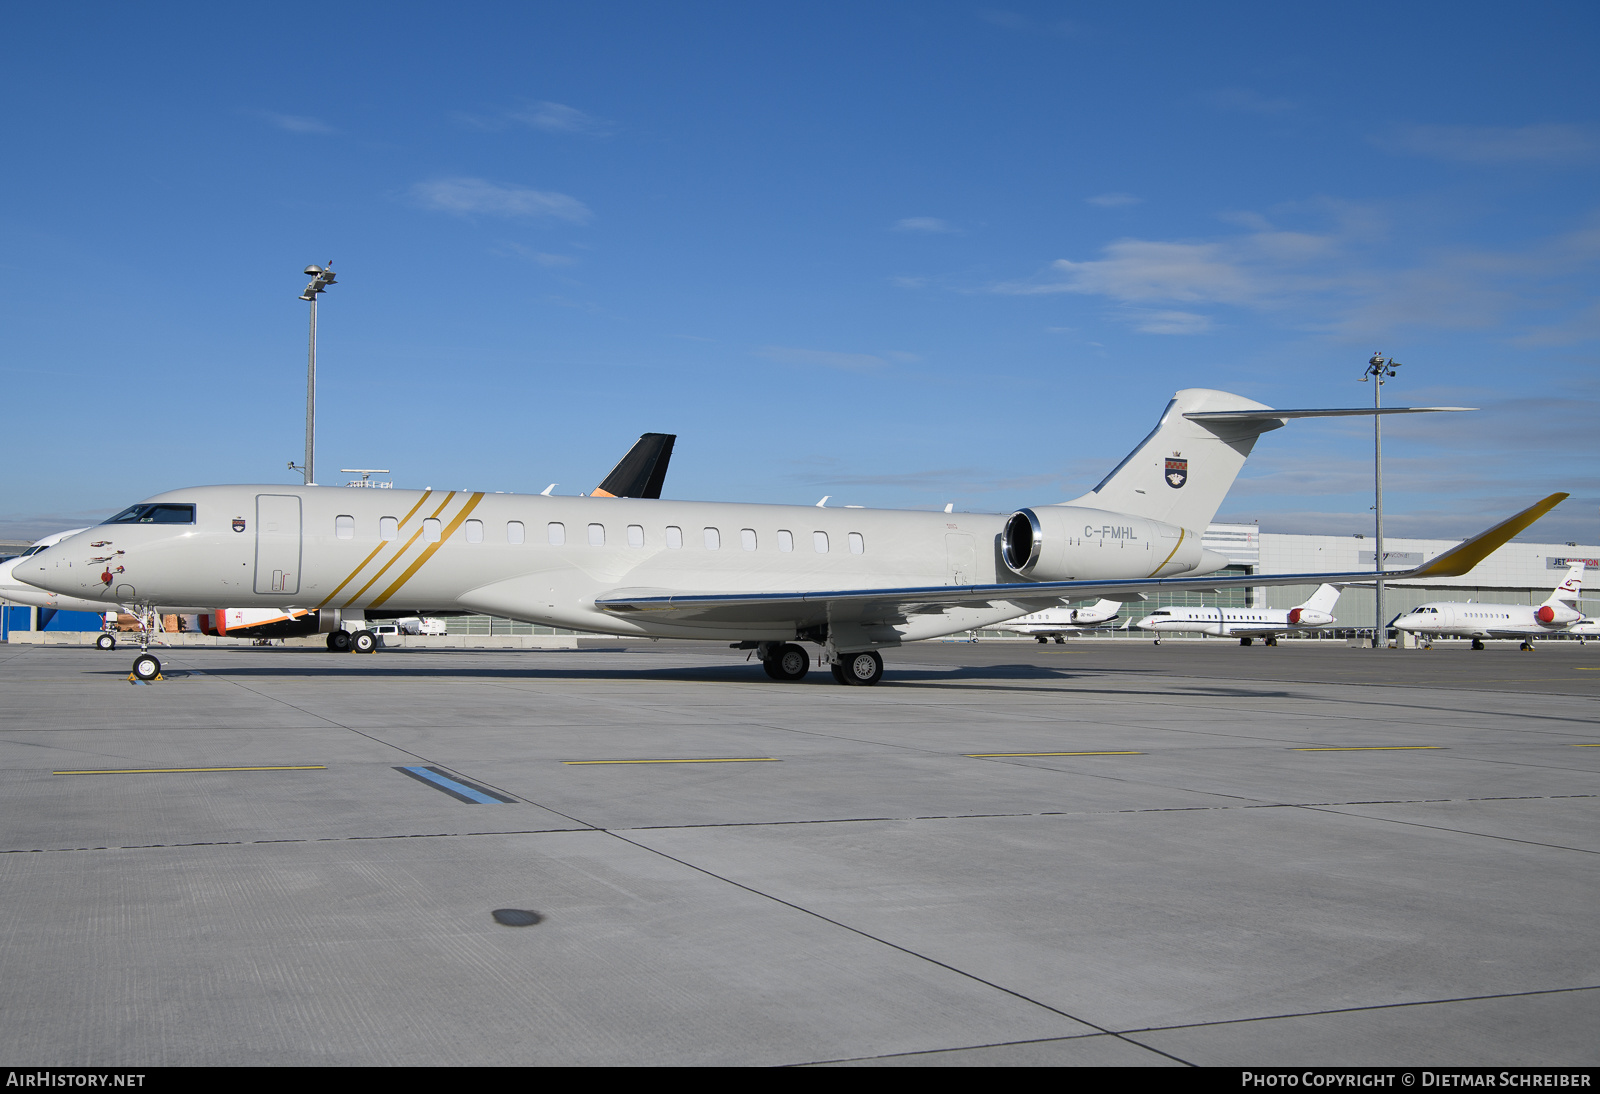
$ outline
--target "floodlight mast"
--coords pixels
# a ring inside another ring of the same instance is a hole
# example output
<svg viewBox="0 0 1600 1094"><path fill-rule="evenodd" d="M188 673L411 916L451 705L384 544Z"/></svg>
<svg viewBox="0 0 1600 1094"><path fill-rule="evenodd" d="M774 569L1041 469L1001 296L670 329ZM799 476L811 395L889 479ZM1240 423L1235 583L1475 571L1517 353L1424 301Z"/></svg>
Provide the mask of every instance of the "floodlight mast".
<svg viewBox="0 0 1600 1094"><path fill-rule="evenodd" d="M302 470L304 485L315 485L314 462L316 360L317 320L317 297L337 280L330 261L324 268L309 264L303 272L313 278L299 298L310 303L307 391L306 432L304 464L298 467L290 461L289 468Z"/></svg>
<svg viewBox="0 0 1600 1094"><path fill-rule="evenodd" d="M1375 445L1375 618L1374 648L1387 648L1387 629L1384 617L1385 591L1383 577L1384 566L1381 446L1381 414L1374 413ZM1394 378L1400 363L1383 357L1382 352L1375 352L1369 360L1366 370L1360 378L1361 382L1374 381L1374 411L1381 409L1381 388L1388 378Z"/></svg>

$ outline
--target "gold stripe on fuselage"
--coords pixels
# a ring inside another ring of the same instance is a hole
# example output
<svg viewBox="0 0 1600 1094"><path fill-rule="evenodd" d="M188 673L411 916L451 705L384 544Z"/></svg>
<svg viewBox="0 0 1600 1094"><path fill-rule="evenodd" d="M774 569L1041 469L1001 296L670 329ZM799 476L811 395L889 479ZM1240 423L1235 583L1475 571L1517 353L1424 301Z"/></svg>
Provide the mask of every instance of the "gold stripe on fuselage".
<svg viewBox="0 0 1600 1094"><path fill-rule="evenodd" d="M375 608L382 605L402 587L450 538L485 495L485 492L475 492L443 532L439 540L430 545L385 592L374 600L370 606Z"/></svg>
<svg viewBox="0 0 1600 1094"><path fill-rule="evenodd" d="M1160 571L1175 555L1181 546L1186 536L1186 529L1180 527L1180 534L1178 538L1178 542L1166 558L1147 576L1152 577L1158 575Z"/></svg>
<svg viewBox="0 0 1600 1094"><path fill-rule="evenodd" d="M349 607L365 593L396 562L405 554L421 535L425 527L423 522L400 549L345 603L344 607ZM454 496L453 490L428 519L435 517L446 507Z"/></svg>
<svg viewBox="0 0 1600 1094"><path fill-rule="evenodd" d="M318 606L319 609L326 606L344 588L386 547L391 545L391 541L381 541L378 546L354 569L339 584ZM432 493L431 488L424 491L412 508L397 525L397 532L411 518Z"/></svg>

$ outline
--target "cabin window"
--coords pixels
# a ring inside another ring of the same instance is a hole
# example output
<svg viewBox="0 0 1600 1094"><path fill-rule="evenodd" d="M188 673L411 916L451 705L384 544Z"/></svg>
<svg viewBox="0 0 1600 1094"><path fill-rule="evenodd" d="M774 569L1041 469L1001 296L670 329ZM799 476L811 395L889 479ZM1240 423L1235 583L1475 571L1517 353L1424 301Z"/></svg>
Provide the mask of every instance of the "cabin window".
<svg viewBox="0 0 1600 1094"><path fill-rule="evenodd" d="M627 538L628 546L634 548L642 548L644 545L644 531L641 525L629 525L627 528Z"/></svg>
<svg viewBox="0 0 1600 1094"><path fill-rule="evenodd" d="M744 550L749 551L755 551L757 548L757 538L756 533L753 529L745 528L740 531L741 543Z"/></svg>
<svg viewBox="0 0 1600 1094"><path fill-rule="evenodd" d="M828 534L824 531L814 531L813 536L814 548L817 553L827 553L829 550L829 543Z"/></svg>
<svg viewBox="0 0 1600 1094"><path fill-rule="evenodd" d="M506 530L507 542L511 544L521 544L525 542L525 528L523 523L519 521L511 521L507 523Z"/></svg>
<svg viewBox="0 0 1600 1094"><path fill-rule="evenodd" d="M666 529L666 544L669 549L680 549L683 545L683 538L681 528L676 526L668 526Z"/></svg>
<svg viewBox="0 0 1600 1094"><path fill-rule="evenodd" d="M864 553L864 540L862 534L855 532L848 533L848 545L850 553L856 555L860 555Z"/></svg>
<svg viewBox="0 0 1600 1094"><path fill-rule="evenodd" d="M706 527L704 530L704 543L707 550L718 550L720 547L720 533L718 529L713 527Z"/></svg>
<svg viewBox="0 0 1600 1094"><path fill-rule="evenodd" d="M381 540L392 540L398 537L398 519L392 516L382 516L379 522L379 535Z"/></svg>
<svg viewBox="0 0 1600 1094"><path fill-rule="evenodd" d="M484 527L482 521L475 519L471 519L464 522L465 541L469 543L482 543L484 538Z"/></svg>
<svg viewBox="0 0 1600 1094"><path fill-rule="evenodd" d="M605 542L605 529L603 524L595 523L588 524L588 543L592 546L604 546Z"/></svg>
<svg viewBox="0 0 1600 1094"><path fill-rule="evenodd" d="M352 515L337 515L335 521L335 533L337 538L346 540L353 539L354 533L354 519Z"/></svg>
<svg viewBox="0 0 1600 1094"><path fill-rule="evenodd" d="M565 533L564 524L560 522L550 522L548 525L548 542L552 545L564 545L565 541Z"/></svg>
<svg viewBox="0 0 1600 1094"><path fill-rule="evenodd" d="M794 546L793 535L791 531L780 529L777 533L777 544L780 552L792 552Z"/></svg>
<svg viewBox="0 0 1600 1094"><path fill-rule="evenodd" d="M441 522L438 518L430 517L423 520L423 539L428 542L440 542L442 534L442 527Z"/></svg>

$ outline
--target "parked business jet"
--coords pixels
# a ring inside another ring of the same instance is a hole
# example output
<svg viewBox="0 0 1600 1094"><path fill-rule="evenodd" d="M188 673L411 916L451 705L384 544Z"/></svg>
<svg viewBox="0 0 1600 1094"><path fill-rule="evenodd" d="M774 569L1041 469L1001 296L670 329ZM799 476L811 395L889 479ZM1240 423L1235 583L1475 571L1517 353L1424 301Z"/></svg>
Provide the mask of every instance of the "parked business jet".
<svg viewBox="0 0 1600 1094"><path fill-rule="evenodd" d="M1540 606L1463 602L1432 602L1420 605L1390 624L1399 630L1425 635L1470 637L1473 650L1482 650L1484 639L1521 639L1520 650L1532 650L1534 638L1553 634L1572 633L1587 637L1596 632L1577 607L1581 592L1584 563L1578 562L1571 566L1566 577Z"/></svg>
<svg viewBox="0 0 1600 1094"><path fill-rule="evenodd" d="M1066 636L1081 634L1087 631L1105 628L1098 625L1115 621L1122 606L1121 600L1101 599L1091 606L1077 608L1057 607L1027 614L997 625L994 629L1005 630L1036 637L1040 643L1047 643L1053 637L1057 643L1063 643Z"/></svg>
<svg viewBox="0 0 1600 1094"><path fill-rule="evenodd" d="M840 683L875 684L883 672L880 649L996 623L1070 600L1166 590L1358 581L1370 573L1218 577L1228 559L1201 546L1201 537L1260 434L1298 418L1440 409L1278 410L1219 390L1185 389L1172 398L1153 431L1095 488L1075 501L999 515L443 491L360 491L318 487L214 486L171 491L131 506L107 523L33 555L16 576L42 588L93 600L317 609L329 617L381 609L426 613L459 609L597 633L723 640L758 651L767 674L782 681L805 677L811 659L798 642L816 642ZM1392 580L1461 574L1568 496L1560 492L1420 566L1386 575ZM135 662L135 676L153 679L160 664L146 653ZM110 569L91 539L113 541L119 568ZM352 646L370 649L371 634L357 631Z"/></svg>
<svg viewBox="0 0 1600 1094"><path fill-rule="evenodd" d="M1198 633L1209 636L1238 637L1241 646L1249 646L1258 637L1264 639L1266 645L1276 646L1278 636L1292 631L1324 628L1335 622L1331 612L1340 594L1340 588L1324 583L1305 603L1289 609L1190 607L1169 606L1156 609L1135 624L1138 628L1156 633L1155 643L1159 644L1164 633Z"/></svg>

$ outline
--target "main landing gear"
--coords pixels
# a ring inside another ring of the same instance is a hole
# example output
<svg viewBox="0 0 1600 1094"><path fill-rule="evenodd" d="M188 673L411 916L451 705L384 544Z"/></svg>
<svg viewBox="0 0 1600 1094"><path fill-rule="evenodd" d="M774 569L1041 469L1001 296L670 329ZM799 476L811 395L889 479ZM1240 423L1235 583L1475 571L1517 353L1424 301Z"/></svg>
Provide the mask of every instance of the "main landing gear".
<svg viewBox="0 0 1600 1094"><path fill-rule="evenodd" d="M863 651L857 653L842 655L840 663L831 666L832 674L836 682L843 684L869 686L877 684L883 675L883 664L881 656L875 651Z"/></svg>
<svg viewBox="0 0 1600 1094"><path fill-rule="evenodd" d="M1534 646L1532 640L1529 638L1525 638L1521 643L1520 650L1530 652L1534 650Z"/></svg>
<svg viewBox="0 0 1600 1094"><path fill-rule="evenodd" d="M764 643L758 647L764 671L771 679L788 682L796 682L805 678L810 668L810 656L804 648L794 643ZM865 686L875 685L882 679L884 661L876 651L861 651L840 656L840 661L830 666L834 681L843 684Z"/></svg>
<svg viewBox="0 0 1600 1094"><path fill-rule="evenodd" d="M353 633L342 630L333 631L328 634L326 642L328 649L333 652L373 653L377 647L377 637L370 631L364 629Z"/></svg>
<svg viewBox="0 0 1600 1094"><path fill-rule="evenodd" d="M1481 639L1473 638L1471 642L1470 648L1474 650L1481 650L1486 649Z"/></svg>

